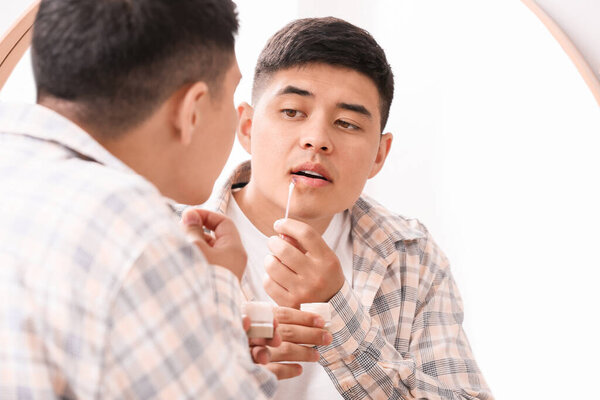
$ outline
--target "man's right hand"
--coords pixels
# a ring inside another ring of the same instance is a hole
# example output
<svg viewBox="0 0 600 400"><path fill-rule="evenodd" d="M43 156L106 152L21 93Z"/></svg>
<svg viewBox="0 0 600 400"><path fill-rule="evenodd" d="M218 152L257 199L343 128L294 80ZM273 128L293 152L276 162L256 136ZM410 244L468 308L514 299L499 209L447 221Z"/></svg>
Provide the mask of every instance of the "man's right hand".
<svg viewBox="0 0 600 400"><path fill-rule="evenodd" d="M221 266L228 269L235 274L240 282L245 269L247 260L247 255L244 249L238 232L233 223L229 218L222 214L195 208L188 208L183 212L181 222L186 233L194 242L203 253L209 263ZM206 233L205 228L212 232L212 234Z"/></svg>
<svg viewBox="0 0 600 400"><path fill-rule="evenodd" d="M275 317L278 322L278 331L282 340L281 346L275 348L271 346L270 350L272 362L265 366L276 375L279 380L292 378L298 376L302 373L302 369L301 365L293 363L280 363L283 362L315 362L319 360L319 352L314 348L309 346L330 344L332 340L332 336L327 330L323 329L324 325L324 320L319 315L290 308L284 307L278 307L275 312ZM302 344L310 345L304 347Z"/></svg>

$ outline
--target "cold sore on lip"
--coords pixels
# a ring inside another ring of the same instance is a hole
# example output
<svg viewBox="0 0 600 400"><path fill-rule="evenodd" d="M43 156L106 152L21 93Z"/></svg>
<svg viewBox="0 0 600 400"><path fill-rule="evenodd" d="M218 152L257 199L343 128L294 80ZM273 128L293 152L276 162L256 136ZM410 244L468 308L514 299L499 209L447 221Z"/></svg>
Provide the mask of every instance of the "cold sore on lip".
<svg viewBox="0 0 600 400"><path fill-rule="evenodd" d="M305 186L317 188L325 186L332 182L326 169L318 164L306 163L289 172L292 174L292 177L296 178L298 183L302 183L304 187Z"/></svg>

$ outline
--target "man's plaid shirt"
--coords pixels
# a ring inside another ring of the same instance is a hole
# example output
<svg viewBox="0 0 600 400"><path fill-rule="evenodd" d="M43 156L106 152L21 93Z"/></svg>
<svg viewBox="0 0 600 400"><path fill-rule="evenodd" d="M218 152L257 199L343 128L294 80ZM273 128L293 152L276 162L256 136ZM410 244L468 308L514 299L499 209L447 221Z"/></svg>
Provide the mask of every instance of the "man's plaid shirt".
<svg viewBox="0 0 600 400"><path fill-rule="evenodd" d="M321 357L320 362L345 399L474 399L489 400L493 398L477 365L462 327L463 313L462 301L451 273L448 261L424 226L416 220L407 220L391 212L367 197L360 197L351 210L353 253L353 283L346 282L341 289L330 301L333 310L331 331L333 335L332 345L318 347ZM232 187L241 187L250 180L251 171L250 162L238 166L214 202L218 211L225 213L230 199ZM250 285L241 284L245 292L251 293Z"/></svg>
<svg viewBox="0 0 600 400"><path fill-rule="evenodd" d="M174 214L156 188L113 156L76 125L42 106L0 105L0 399L101 399L106 398L173 399L196 398L223 399L256 399L275 393L275 377L251 360L238 306L241 300L239 284L233 274L223 268L209 265L199 250L187 241Z"/></svg>

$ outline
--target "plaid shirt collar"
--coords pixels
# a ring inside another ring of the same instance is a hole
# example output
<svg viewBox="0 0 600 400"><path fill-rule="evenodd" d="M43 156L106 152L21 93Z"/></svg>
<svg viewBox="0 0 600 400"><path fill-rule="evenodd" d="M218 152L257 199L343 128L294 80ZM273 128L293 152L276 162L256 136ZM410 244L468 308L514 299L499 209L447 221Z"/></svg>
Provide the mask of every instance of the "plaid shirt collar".
<svg viewBox="0 0 600 400"><path fill-rule="evenodd" d="M58 113L46 107L39 105L1 103L0 108L0 131L26 136L49 142L54 142L78 154L83 158L89 159L114 169L131 173L136 173L113 155L76 124Z"/></svg>
<svg viewBox="0 0 600 400"><path fill-rule="evenodd" d="M351 208L352 232L353 239L358 239L373 250L382 260L385 265L390 265L397 254L396 243L400 241L411 241L425 237L424 233L405 219L392 213L366 195L362 195ZM243 187L250 181L251 173L251 161L246 161L237 167L226 182L217 196L213 201L213 209L225 214L231 197L232 189Z"/></svg>
<svg viewBox="0 0 600 400"><path fill-rule="evenodd" d="M140 175L113 155L89 134L73 122L60 114L48 108L38 104L28 104L0 103L0 131L12 134L26 136L48 142L55 143L75 153L80 157L106 166L112 169L131 174ZM164 197L165 201L170 208L175 212L177 204L171 199ZM142 177L147 183L151 184L146 178Z"/></svg>

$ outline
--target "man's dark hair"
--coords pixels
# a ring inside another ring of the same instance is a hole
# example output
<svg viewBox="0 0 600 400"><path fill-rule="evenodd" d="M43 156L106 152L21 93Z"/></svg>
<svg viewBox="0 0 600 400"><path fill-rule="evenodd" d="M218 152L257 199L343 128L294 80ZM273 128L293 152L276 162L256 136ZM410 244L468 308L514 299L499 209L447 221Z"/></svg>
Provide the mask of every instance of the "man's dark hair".
<svg viewBox="0 0 600 400"><path fill-rule="evenodd" d="M372 80L378 89L380 98L381 132L387 121L394 91L393 73L383 50L367 31L340 19L329 17L324 18L309 18L296 20L287 25L275 34L268 42L259 56L255 70L252 96L253 104L258 100L266 84L273 74L280 70L312 63L320 63L348 68L364 74Z"/></svg>
<svg viewBox="0 0 600 400"><path fill-rule="evenodd" d="M43 0L36 18L32 43L32 58L39 102L48 98L68 101L73 104L76 117L85 123L99 130L104 137L113 138L148 118L166 99L185 84L201 81L206 82L214 95L218 95L221 82L233 59L235 37L239 26L235 6L231 0Z"/></svg>

